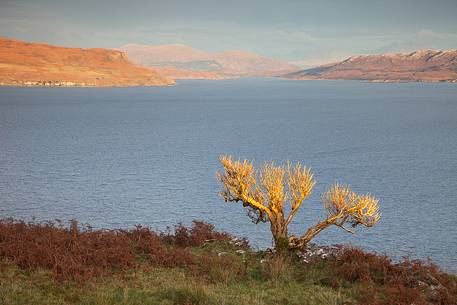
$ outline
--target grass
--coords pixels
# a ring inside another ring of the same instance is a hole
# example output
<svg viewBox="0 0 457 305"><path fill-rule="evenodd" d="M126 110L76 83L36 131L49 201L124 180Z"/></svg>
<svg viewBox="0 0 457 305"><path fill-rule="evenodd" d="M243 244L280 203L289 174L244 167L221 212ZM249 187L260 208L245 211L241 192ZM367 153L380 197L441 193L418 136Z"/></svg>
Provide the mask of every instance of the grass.
<svg viewBox="0 0 457 305"><path fill-rule="evenodd" d="M324 260L318 259L306 264L293 253L279 255L266 252L251 251L246 241L234 242L229 234L214 231L213 226L197 221L190 229L179 225L172 232L156 233L142 227L124 231L104 231L79 228L75 222L68 228L58 224L36 224L5 220L0 222L0 304L9 305L93 304L98 305L124 304L218 305L317 304L369 304L374 305L389 304L437 304L448 305L457 304L457 280L455 276L444 273L431 263L406 260L400 264L394 263L387 257L365 252L358 249L347 249L335 256ZM64 266L59 260L66 262L68 266Z"/></svg>
<svg viewBox="0 0 457 305"><path fill-rule="evenodd" d="M161 268L133 270L120 275L94 279L82 285L71 282L57 284L49 271L38 270L31 272L26 272L16 267L11 266L3 266L1 274L0 303L13 305L26 304L46 305L57 304L87 304L102 305L123 304L127 305L148 304L209 304L233 305L276 304L343 304L344 299L351 300L331 288L310 284L287 282L246 280L240 281L232 281L212 283L191 275L179 268Z"/></svg>

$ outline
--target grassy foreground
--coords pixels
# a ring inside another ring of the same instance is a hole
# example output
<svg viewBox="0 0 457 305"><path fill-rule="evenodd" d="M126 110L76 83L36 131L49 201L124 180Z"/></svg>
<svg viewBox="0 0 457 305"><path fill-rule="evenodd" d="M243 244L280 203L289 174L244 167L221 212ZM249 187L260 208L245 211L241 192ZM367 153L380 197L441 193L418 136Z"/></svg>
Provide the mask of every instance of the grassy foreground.
<svg viewBox="0 0 457 305"><path fill-rule="evenodd" d="M319 256L305 261L295 253L279 255L271 252L255 252L250 250L246 240L234 238L228 234L215 231L211 225L196 221L190 229L179 225L173 231L158 233L139 226L131 230L93 230L89 227L81 228L75 222L68 228L58 223L35 224L3 219L0 223L0 304L107 304L180 304L185 305L208 304L231 304L235 305L254 304L428 304L457 304L457 278L441 271L432 264L408 260L394 264L389 258L347 247L323 259Z"/></svg>

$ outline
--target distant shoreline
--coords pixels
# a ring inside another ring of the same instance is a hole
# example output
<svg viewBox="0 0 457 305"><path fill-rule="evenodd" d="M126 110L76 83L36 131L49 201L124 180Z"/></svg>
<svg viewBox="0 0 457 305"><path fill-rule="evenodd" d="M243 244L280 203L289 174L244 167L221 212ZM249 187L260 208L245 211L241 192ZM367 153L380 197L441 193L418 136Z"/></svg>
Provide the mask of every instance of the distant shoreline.
<svg viewBox="0 0 457 305"><path fill-rule="evenodd" d="M387 79L376 79L372 80L368 79L363 79L341 78L290 78L281 76L280 78L284 79L284 80L307 81L332 81L330 80L339 81L358 81L364 83L457 83L457 79L447 80L409 80Z"/></svg>
<svg viewBox="0 0 457 305"><path fill-rule="evenodd" d="M102 85L96 84L76 83L64 81L50 81L30 82L26 81L19 83L15 82L11 83L0 82L0 88L10 87L15 88L126 88L149 87L173 87L177 83L162 85L145 85L141 84L129 85ZM427 84L446 83L457 84L457 80L404 80L378 79L374 80L360 79L349 79L341 78L337 79L315 78L288 78L280 76L274 78L285 80L296 81L354 81L362 83L378 83L391 84L414 83L423 83ZM239 79L239 77L235 78L218 79L204 78L195 78L197 79L189 78L175 79L177 82L182 81L221 81ZM271 79L271 77L263 77L267 79Z"/></svg>
<svg viewBox="0 0 457 305"><path fill-rule="evenodd" d="M175 84L159 85L139 85L141 84L135 85L104 85L77 83L72 84L68 84L64 80L64 82L51 83L47 82L37 82L33 84L4 83L0 83L0 87L28 88L123 88L144 87L171 87Z"/></svg>

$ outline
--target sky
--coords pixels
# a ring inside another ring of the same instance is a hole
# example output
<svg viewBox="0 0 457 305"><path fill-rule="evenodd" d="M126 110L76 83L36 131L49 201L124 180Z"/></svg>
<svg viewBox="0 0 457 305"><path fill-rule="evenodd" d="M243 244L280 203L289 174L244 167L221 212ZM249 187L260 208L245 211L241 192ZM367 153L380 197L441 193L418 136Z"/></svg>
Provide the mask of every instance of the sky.
<svg viewBox="0 0 457 305"><path fill-rule="evenodd" d="M384 0L286 1L263 0L259 1L219 0L90 0L69 1L65 0L0 0L0 36L11 38L75 47L92 47L117 48L128 43L146 44L150 45L178 43L188 45L205 51L246 50L304 65L313 65L341 59L356 54L372 54L390 52L406 52L419 49L457 49L457 0Z"/></svg>

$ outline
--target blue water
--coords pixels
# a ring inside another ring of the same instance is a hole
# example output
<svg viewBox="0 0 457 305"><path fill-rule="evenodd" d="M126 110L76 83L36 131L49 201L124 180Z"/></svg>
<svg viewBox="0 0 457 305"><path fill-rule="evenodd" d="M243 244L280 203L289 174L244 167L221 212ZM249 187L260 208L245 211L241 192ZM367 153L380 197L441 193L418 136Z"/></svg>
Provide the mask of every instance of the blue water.
<svg viewBox="0 0 457 305"><path fill-rule="evenodd" d="M264 247L271 244L268 224L253 225L238 204L224 204L218 193L220 186L215 178L215 171L219 169L218 157L221 153L252 159L258 164L266 160L300 160L314 170L318 183L311 198L304 203L291 226L291 232L299 233L325 216L318 196L333 182L349 183L357 192L371 192L381 200L382 221L372 229L359 228L355 237L335 228L321 233L317 241L323 243L349 243L397 257L408 255L417 258L431 257L446 270L457 270L457 84L379 84L345 81L290 81L275 79L243 79L222 81L180 81L175 87L86 89L80 88L0 88L0 216L42 220L75 218L98 227L128 227L140 223L162 230L179 222L186 224L197 218L214 223L218 228L249 238L254 247Z"/></svg>

